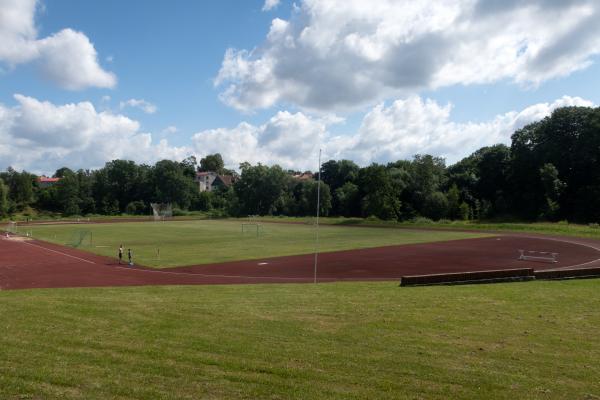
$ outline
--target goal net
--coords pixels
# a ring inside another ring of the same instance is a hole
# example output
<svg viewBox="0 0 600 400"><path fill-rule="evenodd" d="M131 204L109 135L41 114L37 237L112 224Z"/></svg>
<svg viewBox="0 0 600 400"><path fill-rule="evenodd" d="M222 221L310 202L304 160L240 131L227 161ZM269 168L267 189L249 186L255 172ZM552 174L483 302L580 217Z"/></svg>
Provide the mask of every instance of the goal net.
<svg viewBox="0 0 600 400"><path fill-rule="evenodd" d="M68 243L66 244L76 248L84 245L88 246L92 246L92 232L88 230L80 230L72 233Z"/></svg>
<svg viewBox="0 0 600 400"><path fill-rule="evenodd" d="M262 226L259 219L259 216L255 215L249 215L246 222L241 222L241 229L242 235L248 233L255 234L258 238L262 230Z"/></svg>
<svg viewBox="0 0 600 400"><path fill-rule="evenodd" d="M171 203L151 203L151 205L153 212L153 216L155 221L163 221L167 218L171 218L172 216L172 207Z"/></svg>
<svg viewBox="0 0 600 400"><path fill-rule="evenodd" d="M18 227L17 222L13 221L9 221L6 227L6 232L14 234L18 233Z"/></svg>

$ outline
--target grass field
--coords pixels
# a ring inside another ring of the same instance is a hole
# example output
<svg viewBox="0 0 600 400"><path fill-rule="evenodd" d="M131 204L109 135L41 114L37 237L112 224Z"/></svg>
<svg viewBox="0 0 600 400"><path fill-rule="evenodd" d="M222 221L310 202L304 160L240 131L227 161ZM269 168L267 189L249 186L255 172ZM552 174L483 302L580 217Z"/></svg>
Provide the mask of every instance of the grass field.
<svg viewBox="0 0 600 400"><path fill-rule="evenodd" d="M210 398L281 399L451 399L597 399L600 395L600 343L597 339L600 322L600 280L416 288L401 288L389 283L345 283L314 285L258 285L35 290L0 292L1 333L0 338L0 399L189 399Z"/></svg>
<svg viewBox="0 0 600 400"><path fill-rule="evenodd" d="M596 224L590 224L586 225L564 222L497 222L475 221L451 221L447 220L433 221L422 219L418 219L414 221L388 221L373 219L337 217L323 217L319 220L323 225L346 226L374 226L390 228L420 228L444 230L500 231L511 232L521 232L552 235L559 235L579 237L586 237L600 239L600 227ZM311 220L311 218L301 217L278 217L261 217L263 221L293 222L297 223Z"/></svg>
<svg viewBox="0 0 600 400"><path fill-rule="evenodd" d="M254 226L249 226L249 231L242 233L240 220L197 220L195 221L177 221L160 223L142 222L92 224L81 225L77 224L39 225L21 228L32 232L34 237L51 242L62 244L72 241L75 234L82 230L89 230L92 234L92 246L85 240L80 248L102 255L116 257L117 249L121 242L125 248L133 248L136 263L152 267L168 267L311 253L315 250L315 231L313 226L304 224L289 224L263 223L258 237ZM440 232L427 232L415 230L402 230L365 227L324 226L320 227L320 252L403 244L407 244L459 239L486 236L480 233ZM160 258L157 250L160 249Z"/></svg>

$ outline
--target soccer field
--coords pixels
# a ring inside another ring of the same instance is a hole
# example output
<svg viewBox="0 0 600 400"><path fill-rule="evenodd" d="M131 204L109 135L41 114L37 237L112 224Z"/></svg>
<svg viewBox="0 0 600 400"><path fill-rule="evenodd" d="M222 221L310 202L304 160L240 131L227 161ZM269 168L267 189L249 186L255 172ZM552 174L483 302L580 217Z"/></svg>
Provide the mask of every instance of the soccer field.
<svg viewBox="0 0 600 400"><path fill-rule="evenodd" d="M237 220L197 220L193 221L146 222L38 225L20 228L30 232L34 238L60 244L67 244L79 237L79 232L90 231L92 240L88 234L78 248L105 256L116 257L119 245L123 244L126 253L129 247L133 250L135 261L142 265L159 268L303 254L312 253L315 249L315 227L311 225L297 224L262 223L257 236L256 226L248 225L242 233L242 222ZM393 245L422 243L481 237L487 235L479 233L449 232L363 227L321 226L319 230L319 251L326 252Z"/></svg>

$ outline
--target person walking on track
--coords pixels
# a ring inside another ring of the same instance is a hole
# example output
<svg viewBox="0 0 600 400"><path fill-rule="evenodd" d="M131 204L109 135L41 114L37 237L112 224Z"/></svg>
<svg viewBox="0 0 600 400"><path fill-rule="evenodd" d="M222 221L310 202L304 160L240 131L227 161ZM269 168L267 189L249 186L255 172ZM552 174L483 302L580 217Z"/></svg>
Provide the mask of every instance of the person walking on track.
<svg viewBox="0 0 600 400"><path fill-rule="evenodd" d="M131 249L128 249L128 254L129 266L133 266L133 258L132 260L133 254Z"/></svg>
<svg viewBox="0 0 600 400"><path fill-rule="evenodd" d="M123 246L122 243L119 247L118 252L118 256L119 262L117 263L121 264L123 256Z"/></svg>

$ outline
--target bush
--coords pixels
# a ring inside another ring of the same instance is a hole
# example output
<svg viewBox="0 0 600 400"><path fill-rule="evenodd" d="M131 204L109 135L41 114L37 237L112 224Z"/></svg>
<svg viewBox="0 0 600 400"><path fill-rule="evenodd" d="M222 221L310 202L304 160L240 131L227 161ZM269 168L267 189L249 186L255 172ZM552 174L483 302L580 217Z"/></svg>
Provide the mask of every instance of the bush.
<svg viewBox="0 0 600 400"><path fill-rule="evenodd" d="M446 197L443 193L439 192L434 192L425 199L424 205L422 210L424 215L434 220L439 220L446 217L448 209L448 201Z"/></svg>
<svg viewBox="0 0 600 400"><path fill-rule="evenodd" d="M139 215L146 214L146 210L147 208L146 204L142 201L134 201L127 204L127 205L125 210L127 214L134 215Z"/></svg>
<svg viewBox="0 0 600 400"><path fill-rule="evenodd" d="M411 222L411 223L420 225L427 224L434 224L434 221L429 218L425 217L416 217L409 221Z"/></svg>
<svg viewBox="0 0 600 400"><path fill-rule="evenodd" d="M172 215L173 217L180 216L185 216L189 214L185 211L179 208L174 207L172 210Z"/></svg>
<svg viewBox="0 0 600 400"><path fill-rule="evenodd" d="M469 220L469 215L470 217L471 212L470 208L468 204L464 202L463 201L460 205L459 210L459 215L460 219L464 221Z"/></svg>

